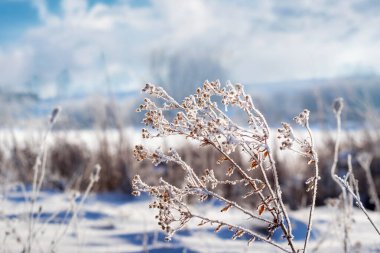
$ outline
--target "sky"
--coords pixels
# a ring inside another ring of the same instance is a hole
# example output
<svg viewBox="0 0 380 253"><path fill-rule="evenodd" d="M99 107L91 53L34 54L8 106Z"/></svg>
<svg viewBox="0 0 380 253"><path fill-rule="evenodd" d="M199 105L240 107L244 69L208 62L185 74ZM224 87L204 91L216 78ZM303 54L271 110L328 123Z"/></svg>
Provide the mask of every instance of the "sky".
<svg viewBox="0 0 380 253"><path fill-rule="evenodd" d="M33 91L44 97L52 97L62 94L72 94L110 89L125 91L140 88L147 82L156 81L152 68L152 59L159 54L156 64L164 69L159 73L165 73L167 62L175 56L184 59L198 59L199 64L215 64L223 70L225 79L246 84L364 75L377 75L380 71L380 0L330 0L302 1L268 0L264 1L248 0L102 0L0 0L0 89L14 91Z"/></svg>

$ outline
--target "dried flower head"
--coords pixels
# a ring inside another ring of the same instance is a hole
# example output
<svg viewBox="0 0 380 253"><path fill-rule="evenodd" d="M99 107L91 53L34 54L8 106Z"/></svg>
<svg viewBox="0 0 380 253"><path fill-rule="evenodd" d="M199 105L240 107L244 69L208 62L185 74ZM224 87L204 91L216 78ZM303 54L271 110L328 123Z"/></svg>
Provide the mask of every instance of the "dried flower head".
<svg viewBox="0 0 380 253"><path fill-rule="evenodd" d="M60 107L57 107L53 109L50 117L50 124L54 124L56 121L61 110Z"/></svg>
<svg viewBox="0 0 380 253"><path fill-rule="evenodd" d="M344 105L344 99L340 97L338 98L336 98L333 103L333 111L336 115L340 115L343 109Z"/></svg>
<svg viewBox="0 0 380 253"><path fill-rule="evenodd" d="M101 166L98 164L97 163L94 167L94 168L90 177L90 180L94 182L98 182L100 178L100 176Z"/></svg>
<svg viewBox="0 0 380 253"><path fill-rule="evenodd" d="M287 149L291 148L293 143L295 139L291 126L287 123L282 122L282 128L279 128L278 131L278 136L277 138L281 140L280 150L281 149Z"/></svg>
<svg viewBox="0 0 380 253"><path fill-rule="evenodd" d="M309 119L310 111L306 109L304 109L298 116L294 117L295 122L302 126L306 126L308 123Z"/></svg>

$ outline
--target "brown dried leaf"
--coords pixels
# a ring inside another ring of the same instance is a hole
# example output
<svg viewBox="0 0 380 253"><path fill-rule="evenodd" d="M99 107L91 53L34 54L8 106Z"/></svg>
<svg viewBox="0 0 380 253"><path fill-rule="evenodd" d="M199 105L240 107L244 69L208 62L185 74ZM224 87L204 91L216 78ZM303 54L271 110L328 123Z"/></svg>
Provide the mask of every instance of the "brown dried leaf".
<svg viewBox="0 0 380 253"><path fill-rule="evenodd" d="M222 209L221 208L221 212L227 212L232 206L232 204L229 204Z"/></svg>
<svg viewBox="0 0 380 253"><path fill-rule="evenodd" d="M227 173L226 174L227 176L231 176L233 173L235 168L236 167L232 166L230 168L229 166Z"/></svg>
<svg viewBox="0 0 380 253"><path fill-rule="evenodd" d="M306 190L306 192L308 192L312 190L313 189L314 189L315 184L314 186L314 181L312 184L311 182Z"/></svg>
<svg viewBox="0 0 380 253"><path fill-rule="evenodd" d="M219 224L218 227L217 226L214 231L216 234L219 230L220 232L221 227L222 229L223 224Z"/></svg>
<svg viewBox="0 0 380 253"><path fill-rule="evenodd" d="M202 226L208 223L208 221L202 220L198 225L198 226Z"/></svg>
<svg viewBox="0 0 380 253"><path fill-rule="evenodd" d="M259 215L261 215L265 210L265 206L263 203L259 205L258 208Z"/></svg>
<svg viewBox="0 0 380 253"><path fill-rule="evenodd" d="M200 143L200 147L204 147L205 146L213 144L211 142L207 140L203 140L201 144Z"/></svg>
<svg viewBox="0 0 380 253"><path fill-rule="evenodd" d="M254 169L258 166L258 162L255 160L253 160L251 164L250 168Z"/></svg>
<svg viewBox="0 0 380 253"><path fill-rule="evenodd" d="M243 235L244 235L245 231L241 230L237 230L239 231L236 231L232 238L232 240L236 240L235 239L240 237Z"/></svg>
<svg viewBox="0 0 380 253"><path fill-rule="evenodd" d="M200 198L200 200L201 202L205 201L208 197L208 195L202 195Z"/></svg>
<svg viewBox="0 0 380 253"><path fill-rule="evenodd" d="M312 177L308 178L305 182L305 184L309 184L312 183L315 177Z"/></svg>
<svg viewBox="0 0 380 253"><path fill-rule="evenodd" d="M229 159L225 156L220 157L217 161L216 164L220 165L221 164L225 161Z"/></svg>
<svg viewBox="0 0 380 253"><path fill-rule="evenodd" d="M310 177L310 178L306 180L305 184L309 186L308 187L306 191L308 192L312 190L313 189L314 189L316 182L317 181L315 177ZM320 179L319 176L318 179Z"/></svg>

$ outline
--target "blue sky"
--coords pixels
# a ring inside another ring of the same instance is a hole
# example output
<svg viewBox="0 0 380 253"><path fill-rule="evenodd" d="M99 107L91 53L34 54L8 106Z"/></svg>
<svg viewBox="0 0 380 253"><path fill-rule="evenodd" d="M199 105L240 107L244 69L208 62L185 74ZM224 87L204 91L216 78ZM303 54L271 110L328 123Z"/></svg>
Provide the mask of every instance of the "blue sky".
<svg viewBox="0 0 380 253"><path fill-rule="evenodd" d="M20 1L5 1L0 1L0 43L12 42L13 40L17 40L22 34L25 30L36 25L38 25L39 21L38 13L31 3Z"/></svg>
<svg viewBox="0 0 380 253"><path fill-rule="evenodd" d="M127 90L134 89L154 79L150 66L152 56L158 54L168 58L174 55L186 58L211 59L226 70L225 77L230 80L248 84L318 78L332 78L355 75L378 75L380 67L380 1L370 0L359 1L349 0L288 1L278 0L257 1L253 0L191 0L5 0L0 0L0 73L0 90L30 90L38 92L45 97L54 96L62 92L74 93L89 92L104 89L110 84L117 90Z"/></svg>
<svg viewBox="0 0 380 253"><path fill-rule="evenodd" d="M12 43L12 41L17 40L26 30L42 24L40 19L39 14L34 2L30 0L0 0L0 43L3 44L8 43L6 42ZM46 0L45 3L47 7L48 11L53 13L56 15L62 15L61 0ZM118 2L115 0L88 0L88 8L92 8L94 5L99 4L113 5ZM149 5L149 0L130 0L125 2L132 6L139 7Z"/></svg>

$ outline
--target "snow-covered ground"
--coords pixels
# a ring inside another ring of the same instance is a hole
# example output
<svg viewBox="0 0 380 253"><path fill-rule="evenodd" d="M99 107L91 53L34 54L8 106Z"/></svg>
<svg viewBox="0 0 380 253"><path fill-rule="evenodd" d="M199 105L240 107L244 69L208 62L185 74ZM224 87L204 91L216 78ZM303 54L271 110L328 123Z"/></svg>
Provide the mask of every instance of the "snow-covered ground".
<svg viewBox="0 0 380 253"><path fill-rule="evenodd" d="M32 252L70 252L208 252L282 252L272 246L260 241L254 242L252 246L247 246L247 242L250 238L243 237L234 241L230 239L233 233L224 228L219 233L214 233L215 226L210 225L198 226L199 220L192 222L183 230L175 235L171 242L164 242L165 234L160 231L155 218L155 210L149 209L148 205L150 201L147 197L143 198L134 198L121 194L114 193L91 195L87 200L79 212L79 217L72 219L72 210L78 207L80 201L72 202L71 193L49 192L41 192L33 208L34 217L32 225L29 221L31 206L30 201L26 201L30 192L23 192L19 187L12 189L8 188L0 193L0 252L21 252L23 247L27 243L29 231L34 231ZM315 212L314 225L308 252L335 253L343 252L343 228L339 222L341 211L332 207L318 207ZM350 231L350 238L351 252L380 252L380 238L361 211L354 207ZM252 230L265 232L265 228L242 216L240 212L232 208L229 212L221 214L221 206L214 202L208 202L192 206L196 213L215 218L226 219L231 223L247 226ZM124 129L130 145L141 143L156 146L163 145L167 147L184 145L183 139L175 137L165 139L141 140L139 129ZM55 138L65 137L69 141L83 141L96 150L96 138L99 133L95 131L84 131L62 132L52 132L51 138L47 141L53 142ZM302 249L309 209L290 212L297 246ZM41 132L32 133L21 131L14 134L21 144L28 140L33 139L38 143L41 138ZM7 131L0 131L0 137L2 145L8 144L12 146L12 135ZM286 243L281 237L281 233L275 233L272 239L286 247ZM116 131L106 132L110 141L117 141L119 137ZM380 227L380 213L369 212L374 221ZM52 242L56 242L56 246L52 247ZM316 135L323 133L317 131Z"/></svg>
<svg viewBox="0 0 380 253"><path fill-rule="evenodd" d="M145 197L139 198L132 198L125 195L113 193L92 195L88 198L80 212L78 219L71 222L71 213L66 210L71 210L72 204L70 193L42 192L39 197L34 207L35 213L33 228L35 235L32 252L51 252L51 241L58 241L55 252L219 252L281 252L272 246L256 240L251 246L247 246L248 238L243 237L234 241L230 239L233 233L224 228L219 233L214 233L215 226L206 225L197 227L199 220L192 222L183 230L175 235L171 242L165 242L164 235L160 230L154 217L156 212L148 208L149 199ZM22 244L26 242L29 227L28 218L31 203L25 201L26 195L19 189L6 192L1 201L0 210L0 252L21 252ZM343 236L343 228L338 225L340 211L332 207L318 207L315 212L314 227L309 248L311 252L343 252L342 240ZM350 235L352 252L380 252L380 238L362 213L355 207ZM207 202L192 207L196 213L228 220L235 223L248 226L257 231L265 231L265 228L255 227L251 220L246 219L236 210L232 209L226 213L220 213L221 206L214 202ZM306 231L306 224L308 208L290 213L294 228L294 233L297 246L301 247L303 243L302 239ZM376 224L380 225L380 213L369 212ZM286 245L279 233L275 233L273 240Z"/></svg>

